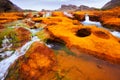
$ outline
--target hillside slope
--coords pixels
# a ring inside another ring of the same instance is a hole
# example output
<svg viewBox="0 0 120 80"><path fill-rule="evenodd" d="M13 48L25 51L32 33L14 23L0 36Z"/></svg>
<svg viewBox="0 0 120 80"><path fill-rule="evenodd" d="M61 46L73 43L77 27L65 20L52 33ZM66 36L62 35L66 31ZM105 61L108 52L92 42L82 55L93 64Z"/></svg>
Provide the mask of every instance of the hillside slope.
<svg viewBox="0 0 120 80"><path fill-rule="evenodd" d="M110 1L103 6L102 9L109 9L115 7L120 6L120 0L112 0Z"/></svg>
<svg viewBox="0 0 120 80"><path fill-rule="evenodd" d="M9 0L0 0L0 12L8 12L17 11L21 11L23 10L14 4Z"/></svg>

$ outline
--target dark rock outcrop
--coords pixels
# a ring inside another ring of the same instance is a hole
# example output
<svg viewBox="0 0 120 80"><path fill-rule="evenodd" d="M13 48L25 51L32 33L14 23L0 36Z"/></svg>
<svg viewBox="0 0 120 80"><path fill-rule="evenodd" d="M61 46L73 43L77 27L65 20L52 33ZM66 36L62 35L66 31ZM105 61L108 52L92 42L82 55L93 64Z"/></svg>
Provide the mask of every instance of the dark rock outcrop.
<svg viewBox="0 0 120 80"><path fill-rule="evenodd" d="M95 8L89 7L84 5L80 5L79 7L75 5L62 5L61 8L58 9L58 11L77 11L90 10L95 10Z"/></svg>
<svg viewBox="0 0 120 80"><path fill-rule="evenodd" d="M115 7L120 6L120 0L112 0L110 1L103 6L102 9L109 9Z"/></svg>
<svg viewBox="0 0 120 80"><path fill-rule="evenodd" d="M62 5L60 6L62 7L57 10L64 11L68 11L72 10L73 11L77 9L77 6L75 5Z"/></svg>
<svg viewBox="0 0 120 80"><path fill-rule="evenodd" d="M78 11L91 10L95 10L95 8L89 7L84 5L80 5L77 10Z"/></svg>
<svg viewBox="0 0 120 80"><path fill-rule="evenodd" d="M22 11L22 9L18 7L9 0L0 0L0 12L9 12L18 11Z"/></svg>

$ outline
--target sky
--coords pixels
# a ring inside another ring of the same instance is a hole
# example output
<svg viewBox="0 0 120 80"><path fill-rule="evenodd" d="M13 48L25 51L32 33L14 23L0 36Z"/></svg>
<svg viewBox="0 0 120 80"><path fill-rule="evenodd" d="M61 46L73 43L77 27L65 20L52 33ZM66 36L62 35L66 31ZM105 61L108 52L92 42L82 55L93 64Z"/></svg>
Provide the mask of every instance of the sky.
<svg viewBox="0 0 120 80"><path fill-rule="evenodd" d="M110 1L111 0L9 0L11 1L19 7L23 9L27 9L36 10L40 11L41 9L52 10L57 9L61 7L61 5L66 4L67 5L71 4L79 6L81 5L85 5L91 7L102 8L100 7L105 6L103 5Z"/></svg>

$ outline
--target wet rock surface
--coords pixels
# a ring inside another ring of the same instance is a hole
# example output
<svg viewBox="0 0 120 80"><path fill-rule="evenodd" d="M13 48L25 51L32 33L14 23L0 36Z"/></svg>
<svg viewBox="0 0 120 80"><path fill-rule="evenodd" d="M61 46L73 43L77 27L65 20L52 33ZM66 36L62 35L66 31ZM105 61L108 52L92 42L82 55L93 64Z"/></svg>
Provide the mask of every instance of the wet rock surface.
<svg viewBox="0 0 120 80"><path fill-rule="evenodd" d="M22 12L17 12L19 13L15 12L11 12L9 13L0 13L0 24L3 24L11 22L18 20L20 20L24 18L24 16Z"/></svg>
<svg viewBox="0 0 120 80"><path fill-rule="evenodd" d="M109 35L104 32L100 31L94 31L96 32L92 33L98 37L105 39L109 39L110 38Z"/></svg>
<svg viewBox="0 0 120 80"><path fill-rule="evenodd" d="M97 21L98 23L98 21L102 23L103 27L104 27L114 30L120 31L120 24L119 26L120 22L120 17L119 19L120 14L119 13L120 8L118 5L118 7L103 11L94 11L96 10L92 11L78 11L73 13L74 18L80 21L84 21L85 17L85 14L88 14L90 18L91 21Z"/></svg>
<svg viewBox="0 0 120 80"><path fill-rule="evenodd" d="M20 27L19 27L15 29L16 35L17 36L19 41L21 44L21 46L30 40L31 40L31 35L30 31L24 28Z"/></svg>
<svg viewBox="0 0 120 80"><path fill-rule="evenodd" d="M73 46L76 46L77 47L79 51L94 55L95 56L99 57L103 59L109 60L113 62L117 62L120 63L119 59L120 57L120 56L118 56L120 53L119 54L120 46L120 45L117 38L113 37L107 30L101 29L94 26L88 27L87 25L86 27L82 25L76 25L69 23L67 21L65 22L69 24L59 24L59 23L55 25L50 25L46 28L51 35L55 37L59 38L64 41L65 41L65 42L69 48ZM86 29L84 30L86 31L81 31L81 32L78 37L75 35L79 32L80 28L82 30ZM112 52L111 51L111 47L114 45L115 46ZM87 28L91 29L91 32L87 31ZM79 37L80 36L85 36L87 37ZM85 33L83 34L82 32L83 32ZM62 22L64 22L63 20ZM61 32L62 30L62 34ZM72 20L71 21L72 23Z"/></svg>
<svg viewBox="0 0 120 80"><path fill-rule="evenodd" d="M36 32L32 36L34 36L36 40L38 36L42 42L34 42L26 53L26 54L21 57L10 67L9 72L5 80L40 80L89 80L98 80L96 79L105 80L119 80L120 68L119 64L120 62L120 39L117 38L112 35L106 30L99 28L95 26L85 26L81 24L78 20L71 19L67 17L61 12L54 12L53 11L52 16L42 18L40 17L34 16L33 18L33 15L27 17L32 21L35 22L32 26L26 23L28 26L19 27L15 28L16 35L20 41L21 45L22 45L29 41L31 36L31 34L28 28ZM93 13L89 12L91 16L93 16L92 18L100 19L101 18L96 17L97 16L101 14L96 14L95 18ZM84 19L85 17L86 12L81 13ZM39 29L40 28L44 26L40 24L45 24L43 30ZM35 26L36 22L40 25ZM111 64L111 62L118 63L116 64ZM47 42L47 46L43 43ZM22 27L26 27L27 29L26 29ZM103 13L107 14L106 12Z"/></svg>
<svg viewBox="0 0 120 80"><path fill-rule="evenodd" d="M76 34L77 36L81 37L85 37L90 36L91 32L90 28L84 28L79 30L78 30Z"/></svg>
<svg viewBox="0 0 120 80"><path fill-rule="evenodd" d="M57 51L57 54L45 46L45 45L38 42L36 42L32 44L32 45L25 55L19 58L11 67L7 76L5 80L19 80L17 79L24 80L33 80L31 79L38 80L60 80L58 79L64 80L69 79L74 80L78 79L81 80L88 80L88 79L92 80L96 79L100 79L105 80L103 79L110 80L114 80L112 79L119 80L119 67L115 65L112 67L113 65L97 59L83 53L81 53L79 57L71 55L62 50ZM117 74L113 76L112 75L114 74L114 70ZM95 74L94 75L94 76L91 75ZM89 65L89 69L88 67ZM92 68L92 72L91 70ZM105 74L107 75L104 75Z"/></svg>
<svg viewBox="0 0 120 80"><path fill-rule="evenodd" d="M41 79L42 76L46 76L47 74L52 72L54 71L53 68L56 64L56 59L54 54L53 51L48 48L43 44L40 43L40 42L36 42L32 44L30 48L25 55L19 58L11 68L7 77L6 80L19 80L17 79L24 80L32 80L32 79L36 80Z"/></svg>
<svg viewBox="0 0 120 80"><path fill-rule="evenodd" d="M47 46L55 50L60 50L61 48L65 46L64 41L57 40L59 41L55 40L49 39L46 41Z"/></svg>
<svg viewBox="0 0 120 80"><path fill-rule="evenodd" d="M1 23L0 25L0 29L3 29L4 27Z"/></svg>

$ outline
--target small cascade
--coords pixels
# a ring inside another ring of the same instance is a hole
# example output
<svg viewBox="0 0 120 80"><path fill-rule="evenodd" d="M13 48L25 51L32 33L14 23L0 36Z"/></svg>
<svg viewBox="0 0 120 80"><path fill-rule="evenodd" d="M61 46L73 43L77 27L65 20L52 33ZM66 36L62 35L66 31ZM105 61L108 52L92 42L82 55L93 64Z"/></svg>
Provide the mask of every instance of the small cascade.
<svg viewBox="0 0 120 80"><path fill-rule="evenodd" d="M6 49L9 50L11 49L9 48L13 45L10 43L10 41L5 35L4 38L2 41L2 48L0 49L0 53L1 52Z"/></svg>
<svg viewBox="0 0 120 80"><path fill-rule="evenodd" d="M87 25L96 25L96 26L107 30L110 31L111 34L119 38L120 38L120 32L114 30L114 31L109 30L111 29L105 28L104 28L100 22L90 21L88 14L86 14L85 17L85 21L82 22L82 24Z"/></svg>
<svg viewBox="0 0 120 80"><path fill-rule="evenodd" d="M0 58L4 58L9 56L14 52L9 49L12 47L12 43L10 43L10 39L8 39L5 35L4 38L2 41L2 48L0 48Z"/></svg>
<svg viewBox="0 0 120 80"><path fill-rule="evenodd" d="M12 65L15 61L16 60L21 56L24 55L29 48L33 42L37 41L41 41L40 40L37 36L35 36L36 33L43 29L44 28L33 29L25 28L28 29L30 31L33 36L31 39L32 40L28 42L20 48L15 51L11 51L10 48L12 45L10 42L10 40L5 36L2 42L2 48L0 50L1 53L0 54L1 57L6 57L4 56L8 55L8 57L4 59L0 62L0 80L4 80L8 72L8 70L11 64Z"/></svg>
<svg viewBox="0 0 120 80"><path fill-rule="evenodd" d="M44 17L50 17L51 16L51 12L45 12L43 16Z"/></svg>
<svg viewBox="0 0 120 80"><path fill-rule="evenodd" d="M82 24L87 25L95 25L99 27L103 27L102 26L100 22L90 21L89 16L88 14L85 14L85 21L82 22Z"/></svg>
<svg viewBox="0 0 120 80"><path fill-rule="evenodd" d="M120 32L116 31L111 31L111 34L115 36L120 38Z"/></svg>
<svg viewBox="0 0 120 80"><path fill-rule="evenodd" d="M42 30L44 28L39 28L37 29L29 29L30 32L34 35L38 32Z"/></svg>
<svg viewBox="0 0 120 80"><path fill-rule="evenodd" d="M90 22L88 14L85 14L85 20L86 22Z"/></svg>
<svg viewBox="0 0 120 80"><path fill-rule="evenodd" d="M9 68L11 64L13 64L16 59L19 59L17 58L25 54L27 50L28 50L32 43L36 41L40 41L40 39L36 36L35 36L31 39L32 40L28 42L23 46L19 49L16 50L13 54L13 55L5 59L0 62L0 80L4 80L8 72L8 68Z"/></svg>
<svg viewBox="0 0 120 80"><path fill-rule="evenodd" d="M73 18L73 15L65 11L64 10L63 14L68 17Z"/></svg>

